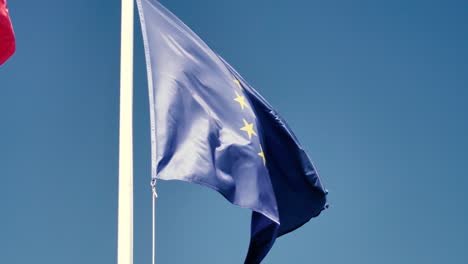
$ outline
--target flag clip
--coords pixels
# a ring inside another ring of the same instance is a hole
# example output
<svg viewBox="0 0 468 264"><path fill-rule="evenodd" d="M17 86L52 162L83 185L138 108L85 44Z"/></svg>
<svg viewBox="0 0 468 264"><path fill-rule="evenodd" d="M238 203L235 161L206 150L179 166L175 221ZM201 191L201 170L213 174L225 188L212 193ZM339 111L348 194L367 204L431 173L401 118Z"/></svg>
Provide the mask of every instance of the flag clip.
<svg viewBox="0 0 468 264"><path fill-rule="evenodd" d="M156 189L156 179L154 179L151 181L151 185L153 196L156 198L158 198L158 195Z"/></svg>

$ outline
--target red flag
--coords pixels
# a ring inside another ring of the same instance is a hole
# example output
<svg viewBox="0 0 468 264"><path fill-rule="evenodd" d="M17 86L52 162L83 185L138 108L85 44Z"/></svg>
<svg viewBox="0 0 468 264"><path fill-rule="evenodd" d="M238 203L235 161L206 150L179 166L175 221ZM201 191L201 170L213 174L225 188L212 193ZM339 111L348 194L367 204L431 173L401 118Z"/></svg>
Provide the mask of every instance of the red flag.
<svg viewBox="0 0 468 264"><path fill-rule="evenodd" d="M0 0L0 65L1 65L12 56L16 49L15 40L13 29L9 16L8 10L6 4L6 0Z"/></svg>

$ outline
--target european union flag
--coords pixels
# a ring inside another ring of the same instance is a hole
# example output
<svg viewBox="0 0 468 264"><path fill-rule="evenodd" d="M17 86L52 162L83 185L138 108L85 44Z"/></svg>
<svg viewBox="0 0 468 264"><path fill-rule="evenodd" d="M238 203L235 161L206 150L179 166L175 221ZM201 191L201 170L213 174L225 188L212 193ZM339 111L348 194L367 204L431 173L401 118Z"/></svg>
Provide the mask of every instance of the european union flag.
<svg viewBox="0 0 468 264"><path fill-rule="evenodd" d="M152 146L152 179L179 180L200 184L216 190L232 203L252 210L251 240L245 263L260 263L272 246L276 238L296 229L318 215L326 207L326 194L316 170L296 138L283 120L273 109L230 65L214 52L193 32L181 21L156 0L138 0L147 64L151 112Z"/></svg>

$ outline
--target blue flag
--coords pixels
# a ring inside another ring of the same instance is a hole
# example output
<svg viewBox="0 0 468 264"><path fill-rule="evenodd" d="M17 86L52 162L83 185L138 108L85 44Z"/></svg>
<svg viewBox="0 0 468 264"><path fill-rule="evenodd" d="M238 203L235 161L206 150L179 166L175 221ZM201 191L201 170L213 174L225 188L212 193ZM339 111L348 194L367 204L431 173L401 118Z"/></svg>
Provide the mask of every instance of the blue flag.
<svg viewBox="0 0 468 264"><path fill-rule="evenodd" d="M189 28L156 0L137 0L142 28L147 64L149 88L152 144L152 180L180 180L204 185L217 191L233 204L252 210L251 239L245 263L260 263L271 248L276 238L298 228L320 213L326 206L326 194L316 170L296 138L283 120L275 111L231 66L212 50Z"/></svg>

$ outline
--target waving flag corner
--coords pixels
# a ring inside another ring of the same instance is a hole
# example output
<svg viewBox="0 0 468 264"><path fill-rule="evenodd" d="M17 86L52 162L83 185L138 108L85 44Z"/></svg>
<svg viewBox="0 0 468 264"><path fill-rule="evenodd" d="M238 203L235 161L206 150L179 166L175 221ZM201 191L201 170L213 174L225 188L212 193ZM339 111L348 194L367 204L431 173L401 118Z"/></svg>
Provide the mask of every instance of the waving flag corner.
<svg viewBox="0 0 468 264"><path fill-rule="evenodd" d="M4 64L14 53L16 50L16 46L14 33L7 6L6 0L0 0L0 65Z"/></svg>

